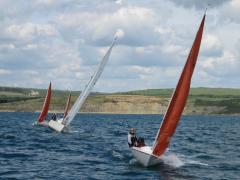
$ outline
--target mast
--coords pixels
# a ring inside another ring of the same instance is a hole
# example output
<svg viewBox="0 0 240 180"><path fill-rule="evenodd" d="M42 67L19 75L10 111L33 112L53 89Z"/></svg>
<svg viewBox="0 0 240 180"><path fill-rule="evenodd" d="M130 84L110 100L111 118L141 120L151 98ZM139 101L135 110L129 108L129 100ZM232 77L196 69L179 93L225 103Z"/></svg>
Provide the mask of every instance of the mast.
<svg viewBox="0 0 240 180"><path fill-rule="evenodd" d="M41 123L42 122L46 119L48 113L51 97L51 82L50 82L46 96L44 102L41 113L38 118L37 122Z"/></svg>
<svg viewBox="0 0 240 180"><path fill-rule="evenodd" d="M81 93L74 104L67 116L64 119L62 124L69 125L76 115L82 106L86 99L90 93L90 92L101 75L108 60L112 50L113 46L114 46L117 39L115 36L114 40L111 45L107 52L104 56L98 67L93 76L91 76L91 78L85 87L85 88Z"/></svg>
<svg viewBox="0 0 240 180"><path fill-rule="evenodd" d="M153 148L153 154L157 156L159 156L164 153L169 144L170 140L173 135L175 131L183 111L185 106L190 89L191 80L199 52L200 47L201 43L204 25L205 19L206 14L204 14L203 18L191 49L189 54L185 65L175 90L173 94L166 113L164 117L159 130L156 137Z"/></svg>

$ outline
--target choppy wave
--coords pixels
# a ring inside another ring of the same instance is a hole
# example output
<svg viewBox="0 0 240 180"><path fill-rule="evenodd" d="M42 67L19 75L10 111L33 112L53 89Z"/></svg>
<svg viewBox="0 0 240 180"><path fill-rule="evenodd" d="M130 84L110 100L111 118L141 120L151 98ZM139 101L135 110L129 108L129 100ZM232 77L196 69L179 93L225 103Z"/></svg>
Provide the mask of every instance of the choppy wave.
<svg viewBox="0 0 240 180"><path fill-rule="evenodd" d="M239 153L240 125L238 116L184 116L170 144L170 149L163 158L164 162L158 166L149 168L142 167L133 157L127 145L127 132L130 127L135 127L139 136L144 137L147 144L152 144L162 118L160 115L125 115L83 114L78 115L73 122L70 131L63 133L54 133L49 129L38 126L32 126L38 115L37 113L0 113L0 179L222 179L238 179L240 176L240 158Z"/></svg>

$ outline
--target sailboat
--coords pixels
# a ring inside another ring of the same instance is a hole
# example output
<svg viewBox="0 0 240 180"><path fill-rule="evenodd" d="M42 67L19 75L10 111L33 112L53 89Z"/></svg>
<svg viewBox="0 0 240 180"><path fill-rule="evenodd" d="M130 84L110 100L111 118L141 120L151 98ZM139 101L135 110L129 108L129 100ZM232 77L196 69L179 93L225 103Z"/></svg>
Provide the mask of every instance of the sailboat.
<svg viewBox="0 0 240 180"><path fill-rule="evenodd" d="M37 120L37 123L35 124L45 126L47 127L48 126L48 122L46 122L46 118L48 113L51 97L51 82L50 82L47 93L45 97L44 103L42 109L42 110Z"/></svg>
<svg viewBox="0 0 240 180"><path fill-rule="evenodd" d="M175 90L173 94L167 110L164 116L161 124L152 147L148 146L138 147L132 147L131 150L136 160L141 164L146 167L152 166L163 162L161 158L166 151L170 142L171 137L173 136L181 116L183 111L189 94L191 81L192 76L198 56L202 38L206 13L205 13L203 17L199 28L194 41L186 62Z"/></svg>
<svg viewBox="0 0 240 180"><path fill-rule="evenodd" d="M73 106L69 112L66 117L65 116L62 120L56 121L52 121L54 120L49 121L49 127L54 130L58 132L60 132L71 123L74 118L82 106L89 94L92 89L101 75L106 65L111 53L112 49L116 43L117 37L115 37L114 40L106 53L103 58L93 76L91 76L91 77L85 88L80 94Z"/></svg>

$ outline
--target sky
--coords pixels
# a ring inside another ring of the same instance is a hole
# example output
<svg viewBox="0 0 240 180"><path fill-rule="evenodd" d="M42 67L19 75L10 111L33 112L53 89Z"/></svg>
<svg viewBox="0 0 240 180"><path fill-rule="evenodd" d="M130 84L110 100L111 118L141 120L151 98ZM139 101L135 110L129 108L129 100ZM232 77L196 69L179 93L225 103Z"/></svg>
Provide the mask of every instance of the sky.
<svg viewBox="0 0 240 180"><path fill-rule="evenodd" d="M54 89L69 90L82 90L85 86L110 45L116 32L120 30L125 34L119 39L113 50L108 63L101 77L95 86L93 91L108 92L115 92L142 89L175 88L185 62L206 8L208 7L202 43L198 60L192 80L192 87L217 87L240 88L240 0L159 0L64 0L0 0L0 86L39 88L47 88L50 80Z"/></svg>

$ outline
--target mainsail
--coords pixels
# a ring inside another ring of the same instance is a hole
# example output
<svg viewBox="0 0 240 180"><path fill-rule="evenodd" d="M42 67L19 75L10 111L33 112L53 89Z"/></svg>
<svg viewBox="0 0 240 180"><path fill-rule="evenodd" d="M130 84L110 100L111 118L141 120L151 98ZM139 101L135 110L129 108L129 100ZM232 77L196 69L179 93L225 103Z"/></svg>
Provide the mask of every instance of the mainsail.
<svg viewBox="0 0 240 180"><path fill-rule="evenodd" d="M185 65L179 80L170 102L166 113L164 117L158 133L156 137L155 142L153 148L153 154L157 156L159 156L163 154L168 146L170 139L173 135L175 131L180 118L185 106L190 89L191 79L197 59L200 47L203 31L205 19L205 13L196 36L193 45L191 49Z"/></svg>
<svg viewBox="0 0 240 180"><path fill-rule="evenodd" d="M64 115L63 118L65 118L67 116L70 105L71 99L71 93L70 93L67 100L66 106L64 111Z"/></svg>
<svg viewBox="0 0 240 180"><path fill-rule="evenodd" d="M111 53L113 46L114 46L117 39L118 38L115 38L112 44L103 58L98 67L96 71L89 81L87 85L86 85L84 90L82 91L80 95L77 99L73 106L66 117L64 118L63 123L65 125L69 125L82 106L86 99L90 93L91 90L99 78L102 73L107 62Z"/></svg>
<svg viewBox="0 0 240 180"><path fill-rule="evenodd" d="M45 99L42 109L41 113L38 118L37 122L40 123L44 121L45 120L48 113L50 103L51 95L51 82L50 82L47 93Z"/></svg>

